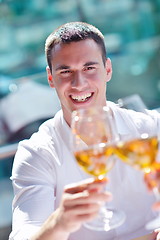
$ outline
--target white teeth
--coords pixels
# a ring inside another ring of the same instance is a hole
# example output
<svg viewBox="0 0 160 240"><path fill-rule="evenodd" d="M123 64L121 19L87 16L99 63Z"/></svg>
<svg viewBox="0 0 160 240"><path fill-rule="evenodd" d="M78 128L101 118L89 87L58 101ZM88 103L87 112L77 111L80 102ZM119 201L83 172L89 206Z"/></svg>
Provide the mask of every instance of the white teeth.
<svg viewBox="0 0 160 240"><path fill-rule="evenodd" d="M72 94L71 98L78 101L85 101L86 99L87 98L91 96L91 93L87 93L87 94L80 96L75 96L77 95L73 96Z"/></svg>

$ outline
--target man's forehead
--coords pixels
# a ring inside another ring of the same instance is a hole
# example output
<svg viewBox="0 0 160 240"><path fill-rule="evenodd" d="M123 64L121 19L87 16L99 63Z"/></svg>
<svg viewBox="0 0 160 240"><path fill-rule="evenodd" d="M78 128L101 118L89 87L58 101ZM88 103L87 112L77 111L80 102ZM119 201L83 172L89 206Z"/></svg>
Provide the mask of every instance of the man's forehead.
<svg viewBox="0 0 160 240"><path fill-rule="evenodd" d="M89 46L93 48L94 47L95 47L97 51L100 48L98 44L92 39L88 38L89 39L84 39L76 41L66 42L68 43L63 42L65 43L62 42L56 43L53 47L51 51L54 53L58 51L62 50L69 47L69 46L73 46L73 47L77 45L83 45L84 47L88 46L89 48Z"/></svg>
<svg viewBox="0 0 160 240"><path fill-rule="evenodd" d="M51 55L51 59L52 65L54 69L61 69L76 68L76 65L81 67L84 66L88 66L92 64L97 64L102 61L102 54L101 50L97 44L91 39L86 39L88 40L83 40L76 42L66 43L62 43L56 44L52 50Z"/></svg>

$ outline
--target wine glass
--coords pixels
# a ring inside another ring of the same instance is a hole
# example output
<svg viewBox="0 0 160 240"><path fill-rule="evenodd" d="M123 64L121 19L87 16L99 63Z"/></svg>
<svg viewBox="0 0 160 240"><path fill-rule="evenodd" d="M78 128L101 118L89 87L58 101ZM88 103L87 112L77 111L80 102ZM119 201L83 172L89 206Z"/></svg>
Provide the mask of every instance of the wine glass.
<svg viewBox="0 0 160 240"><path fill-rule="evenodd" d="M131 136L123 137L123 135L117 145L117 154L120 158L122 160L126 163L139 170L143 171L144 175L150 174L154 175L155 171L160 171L160 135L159 130L155 128L155 123L152 116L152 111L148 110L139 95L134 95L124 98L118 100L118 103L121 108L125 108L129 110L133 110L138 112L144 119L144 121L149 122L154 130L153 133L151 127L145 128L141 125L137 124L138 132L135 136ZM153 192L157 200L160 200L160 189L158 189L158 184L155 180L148 177L148 182L150 179L150 184L153 188ZM153 220L147 223L146 229L151 230L155 229L160 227L160 213L159 216Z"/></svg>
<svg viewBox="0 0 160 240"><path fill-rule="evenodd" d="M114 156L115 143L118 139L118 135L115 129L113 118L111 112L108 107L96 108L80 109L72 113L72 122L71 126L72 130L72 146L75 158L80 167L87 173L91 175L98 181L103 181L106 175L112 168L115 162L115 154ZM108 231L119 226L124 222L125 218L125 214L121 211L114 209L107 209L104 205L100 210L98 217L91 221L84 224L89 229Z"/></svg>

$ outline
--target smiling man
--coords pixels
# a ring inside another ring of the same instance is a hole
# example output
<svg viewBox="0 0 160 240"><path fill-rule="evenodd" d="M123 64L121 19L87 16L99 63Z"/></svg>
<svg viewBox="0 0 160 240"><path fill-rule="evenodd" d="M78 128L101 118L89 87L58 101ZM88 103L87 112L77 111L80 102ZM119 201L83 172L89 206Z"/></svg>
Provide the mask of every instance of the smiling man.
<svg viewBox="0 0 160 240"><path fill-rule="evenodd" d="M77 36L77 29L73 27L68 36L64 34L64 36L59 39L59 43L57 43L57 38L55 39L56 43L52 49L50 44L51 38L53 42L54 35L52 34L49 36L46 42L46 53L48 61L50 67L47 67L48 77L49 82L50 86L55 88L59 97L65 119L70 126L71 116L71 111L81 108L85 108L93 106L104 106L106 103L106 84L111 78L112 73L112 69L111 62L109 58L106 59L106 54L103 41L98 39L98 37L103 39L101 33L97 30L96 34L99 34L94 36L95 39L89 38L85 36L85 30L87 33L87 25L82 37L81 41L78 41Z"/></svg>
<svg viewBox="0 0 160 240"><path fill-rule="evenodd" d="M151 207L155 200L153 196L149 194L144 184L142 174L124 164L119 160L115 165L109 176L109 183L95 182L91 179L87 180L89 176L81 171L77 165L70 149L69 139L71 132L71 114L73 110L106 105L109 107L113 114L119 135L138 134L138 130L139 126L147 131L157 132L157 128L156 121L151 121L143 114L132 112L118 108L114 103L107 101L106 96L106 92L107 82L110 81L112 74L111 60L107 57L102 33L96 28L90 24L79 22L72 22L63 25L50 34L46 41L45 50L48 63L47 69L48 81L51 88L55 88L61 104L61 110L56 114L54 118L47 121L41 125L38 132L32 135L30 139L21 142L15 157L12 174L12 178L15 195L13 202L13 228L9 239L20 240L51 240L128 240L149 234L145 229L145 224L154 216ZM111 196L110 192L114 193L112 203L116 209L122 209L126 215L126 222L118 228L107 231L98 231L90 230L84 227L83 223L95 218L99 211L100 205L111 200ZM109 192L101 191L105 186Z"/></svg>

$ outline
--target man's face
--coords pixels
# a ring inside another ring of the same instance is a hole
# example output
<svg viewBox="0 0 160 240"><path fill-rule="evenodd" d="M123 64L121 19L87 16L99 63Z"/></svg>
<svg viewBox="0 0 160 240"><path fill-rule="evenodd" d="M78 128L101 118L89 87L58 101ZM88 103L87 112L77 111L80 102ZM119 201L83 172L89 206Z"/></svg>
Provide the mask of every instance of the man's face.
<svg viewBox="0 0 160 240"><path fill-rule="evenodd" d="M82 108L86 108L94 106L102 106L106 104L106 82L110 80L112 72L112 69L110 59L106 59L105 67L102 59L102 55L100 47L91 39L87 39L76 42L74 42L67 44L58 44L53 48L52 53L52 75L48 67L47 69L48 75L48 79L50 86L56 89L58 96L60 100L65 120L70 125L71 116L71 112L78 109Z"/></svg>

